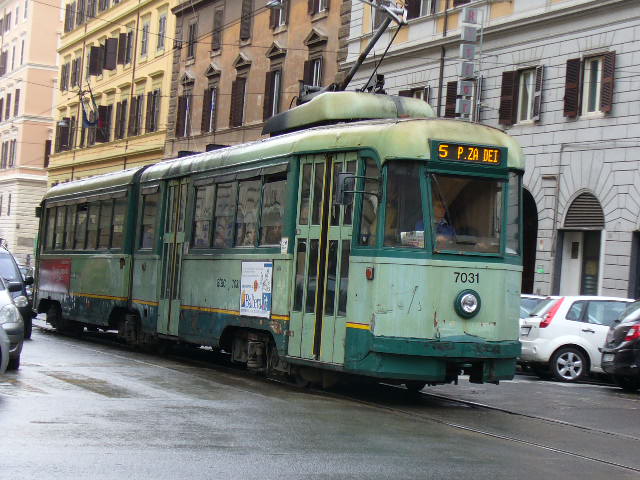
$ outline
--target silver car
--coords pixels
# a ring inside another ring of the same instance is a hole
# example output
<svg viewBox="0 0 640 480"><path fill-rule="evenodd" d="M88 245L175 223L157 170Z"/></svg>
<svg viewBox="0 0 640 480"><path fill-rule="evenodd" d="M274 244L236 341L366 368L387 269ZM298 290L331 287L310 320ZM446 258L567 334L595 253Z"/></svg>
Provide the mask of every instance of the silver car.
<svg viewBox="0 0 640 480"><path fill-rule="evenodd" d="M8 337L9 343L8 348L2 345L2 359L0 363L4 364L6 358L6 368L9 370L15 370L19 368L20 362L20 357L23 345L24 337L24 325L22 317L11 296L10 292L18 291L22 290L22 283L14 282L9 283L0 279L0 326L4 334Z"/></svg>

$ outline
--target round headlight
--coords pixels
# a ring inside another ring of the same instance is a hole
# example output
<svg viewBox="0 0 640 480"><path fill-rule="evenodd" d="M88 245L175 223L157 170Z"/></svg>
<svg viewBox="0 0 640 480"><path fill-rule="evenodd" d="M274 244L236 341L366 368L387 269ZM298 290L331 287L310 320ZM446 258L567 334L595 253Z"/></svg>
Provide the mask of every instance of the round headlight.
<svg viewBox="0 0 640 480"><path fill-rule="evenodd" d="M470 318L474 316L479 312L481 305L480 297L478 293L472 290L464 290L458 294L454 302L454 308L457 314L464 318Z"/></svg>
<svg viewBox="0 0 640 480"><path fill-rule="evenodd" d="M0 325L7 323L18 323L22 321L20 314L16 307L12 304L8 304L0 308Z"/></svg>
<svg viewBox="0 0 640 480"><path fill-rule="evenodd" d="M16 307L22 308L28 306L28 301L27 297L26 297L22 295L15 297L13 300Z"/></svg>

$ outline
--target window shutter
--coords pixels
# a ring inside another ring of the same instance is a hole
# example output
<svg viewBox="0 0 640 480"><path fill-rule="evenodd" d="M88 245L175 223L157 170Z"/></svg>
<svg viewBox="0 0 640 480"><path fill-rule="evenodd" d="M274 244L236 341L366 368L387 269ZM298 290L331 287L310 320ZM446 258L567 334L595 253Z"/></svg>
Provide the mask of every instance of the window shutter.
<svg viewBox="0 0 640 480"><path fill-rule="evenodd" d="M407 0L406 4L407 14L407 19L419 18L420 14L420 9L422 0Z"/></svg>
<svg viewBox="0 0 640 480"><path fill-rule="evenodd" d="M224 10L219 9L214 12L214 29L212 37L212 50L219 50L221 47L221 41L223 26Z"/></svg>
<svg viewBox="0 0 640 480"><path fill-rule="evenodd" d="M126 58L126 51L127 33L120 33L118 38L117 59L117 64L125 64Z"/></svg>
<svg viewBox="0 0 640 480"><path fill-rule="evenodd" d="M536 66L535 86L533 108L533 121L539 121L540 117L542 97L542 90L543 80L544 66Z"/></svg>
<svg viewBox="0 0 640 480"><path fill-rule="evenodd" d="M209 123L211 108L211 96L212 88L208 88L204 90L203 95L202 115L201 122L201 130L200 128L201 133L205 133L210 131L209 128Z"/></svg>
<svg viewBox="0 0 640 480"><path fill-rule="evenodd" d="M43 167L46 168L49 166L49 160L51 152L51 145L52 141L51 140L47 140L45 141L44 154L44 160Z"/></svg>
<svg viewBox="0 0 640 480"><path fill-rule="evenodd" d="M65 7L65 11L64 28L64 32L68 32L70 30L69 26L70 22L71 4L67 4Z"/></svg>
<svg viewBox="0 0 640 480"><path fill-rule="evenodd" d="M8 93L6 98L5 113L5 118L7 121L10 117L11 119L11 100L12 96L11 93Z"/></svg>
<svg viewBox="0 0 640 480"><path fill-rule="evenodd" d="M133 42L133 31L129 31L126 35L126 40L125 59L125 63L127 64L131 62L132 58L131 59L132 54Z"/></svg>
<svg viewBox="0 0 640 480"><path fill-rule="evenodd" d="M275 29L277 26L278 16L279 12L277 8L273 8L270 10L270 14L269 25L270 29Z"/></svg>
<svg viewBox="0 0 640 480"><path fill-rule="evenodd" d="M90 46L89 73L91 75L100 75L102 72L102 66L100 61L101 59L101 47L97 46Z"/></svg>
<svg viewBox="0 0 640 480"><path fill-rule="evenodd" d="M105 49L104 62L104 69L111 71L116 69L117 65L118 47L118 38L107 38L104 48Z"/></svg>
<svg viewBox="0 0 640 480"><path fill-rule="evenodd" d="M447 83L446 95L445 110L445 118L455 118L456 114L457 87L457 81L452 81Z"/></svg>
<svg viewBox="0 0 640 480"><path fill-rule="evenodd" d="M285 17L284 20L284 24L288 26L288 22L290 13L290 1L288 0L283 0L283 9Z"/></svg>
<svg viewBox="0 0 640 480"><path fill-rule="evenodd" d="M326 7L325 11L327 11L327 13L330 9L331 0L326 0Z"/></svg>
<svg viewBox="0 0 640 480"><path fill-rule="evenodd" d="M303 67L303 81L304 85L311 85L312 81L313 70L312 69L312 60L308 60L304 62Z"/></svg>
<svg viewBox="0 0 640 480"><path fill-rule="evenodd" d="M60 142L61 136L61 129L60 125L56 124L55 139L55 151L56 153L61 151L61 140Z"/></svg>
<svg viewBox="0 0 640 480"><path fill-rule="evenodd" d="M270 72L266 72L265 79L265 91L263 107L263 120L268 119L271 115L273 110L274 86L273 82L274 72L268 71Z"/></svg>
<svg viewBox="0 0 640 480"><path fill-rule="evenodd" d="M231 127L241 126L243 122L244 99L246 79L243 77L239 77L232 83L231 108Z"/></svg>
<svg viewBox="0 0 640 480"><path fill-rule="evenodd" d="M506 71L502 73L502 80L499 113L499 123L502 125L511 125L514 123L516 106L517 82L518 75L516 71Z"/></svg>
<svg viewBox="0 0 640 480"><path fill-rule="evenodd" d="M579 102L581 63L580 58L567 60L566 67L565 89L564 102L564 116L572 118L578 116Z"/></svg>
<svg viewBox="0 0 640 480"><path fill-rule="evenodd" d="M186 96L178 96L178 105L176 117L176 137L182 137L184 134L185 117L186 107Z"/></svg>
<svg viewBox="0 0 640 480"><path fill-rule="evenodd" d="M412 90L403 90L399 91L398 95L404 97L412 97Z"/></svg>
<svg viewBox="0 0 640 480"><path fill-rule="evenodd" d="M20 91L20 89L17 89L15 90L14 109L14 116L18 116L19 112Z"/></svg>
<svg viewBox="0 0 640 480"><path fill-rule="evenodd" d="M114 137L117 139L121 138L120 134L121 116L121 112L122 106L121 102L117 102L116 105L115 123L114 128Z"/></svg>
<svg viewBox="0 0 640 480"><path fill-rule="evenodd" d="M109 141L108 120L109 107L100 105L98 108L98 121L96 131L96 137L95 141L98 143L104 143Z"/></svg>
<svg viewBox="0 0 640 480"><path fill-rule="evenodd" d="M136 131L135 125L136 115L137 97L133 96L132 95L129 110L128 121L128 125L127 136L131 136L135 135L135 129Z"/></svg>
<svg viewBox="0 0 640 480"><path fill-rule="evenodd" d="M240 39L243 40L248 40L251 35L252 6L253 0L242 0L242 12L241 16Z"/></svg>
<svg viewBox="0 0 640 480"><path fill-rule="evenodd" d="M314 0L308 0L308 12L311 16L314 12L315 14L314 4L318 1L316 0L314 3Z"/></svg>
<svg viewBox="0 0 640 480"><path fill-rule="evenodd" d="M147 95L146 109L145 126L145 133L148 133L152 131L153 111L153 104L154 96L153 92L148 92Z"/></svg>
<svg viewBox="0 0 640 480"><path fill-rule="evenodd" d="M82 24L84 20L85 0L79 0L77 4L77 8L76 23L78 26Z"/></svg>
<svg viewBox="0 0 640 480"><path fill-rule="evenodd" d="M615 52L609 52L604 55L602 75L600 109L603 112L610 112L612 108L613 98L613 93L615 69Z"/></svg>
<svg viewBox="0 0 640 480"><path fill-rule="evenodd" d="M62 119L65 123L65 126L60 126L59 144L60 146L59 151L69 150L69 136L71 120L69 117L65 117Z"/></svg>
<svg viewBox="0 0 640 480"><path fill-rule="evenodd" d="M4 103L4 99L2 98L0 98L0 122L3 121L3 117L4 107L3 109Z"/></svg>

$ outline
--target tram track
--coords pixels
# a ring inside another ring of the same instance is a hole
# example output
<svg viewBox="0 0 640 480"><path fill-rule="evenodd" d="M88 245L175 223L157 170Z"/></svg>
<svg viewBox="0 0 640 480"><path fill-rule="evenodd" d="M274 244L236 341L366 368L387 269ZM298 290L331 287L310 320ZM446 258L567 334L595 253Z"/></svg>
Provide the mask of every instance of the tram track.
<svg viewBox="0 0 640 480"><path fill-rule="evenodd" d="M422 391L417 394L411 394L403 386L365 383L362 388L355 391L351 385L329 390L310 388L306 389L310 394L354 403L379 410L447 427L456 430L555 453L628 471L640 473L640 466L627 465L625 463L569 449L507 433L503 433L425 413L421 401L429 401L444 402L530 421L543 422L552 425L595 435L601 435L622 441L640 442L639 437L586 426L561 420L516 411L478 402ZM193 350L196 355L186 351L164 355L163 358L194 366L240 376L258 382L264 382L291 389L300 390L298 386L281 378L261 377L233 364L225 362L218 353L201 349ZM88 334L82 338L88 342L127 351L134 351L111 336ZM53 329L39 327L44 330L53 333ZM398 397L404 405L398 406ZM389 397L389 401L384 401L385 396Z"/></svg>

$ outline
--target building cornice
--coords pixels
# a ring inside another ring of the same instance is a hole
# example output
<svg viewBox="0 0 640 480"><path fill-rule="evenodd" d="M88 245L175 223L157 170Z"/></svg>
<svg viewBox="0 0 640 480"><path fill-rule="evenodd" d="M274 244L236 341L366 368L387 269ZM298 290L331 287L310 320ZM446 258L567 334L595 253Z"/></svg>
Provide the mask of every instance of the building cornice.
<svg viewBox="0 0 640 480"><path fill-rule="evenodd" d="M186 10L190 12L194 9L198 9L207 5L211 3L214 3L218 0L198 0L190 1L186 0L171 9L171 12L177 16L181 16Z"/></svg>

